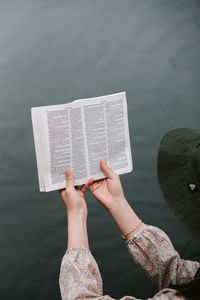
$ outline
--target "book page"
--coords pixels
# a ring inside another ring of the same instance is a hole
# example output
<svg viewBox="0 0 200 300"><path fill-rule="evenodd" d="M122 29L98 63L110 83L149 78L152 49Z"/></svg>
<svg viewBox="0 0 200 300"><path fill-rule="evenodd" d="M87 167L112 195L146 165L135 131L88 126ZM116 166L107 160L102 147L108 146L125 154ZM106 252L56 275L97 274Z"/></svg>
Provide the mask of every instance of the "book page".
<svg viewBox="0 0 200 300"><path fill-rule="evenodd" d="M82 124L82 119L80 103L78 104L74 104L56 105L37 108L40 113L43 120L42 127L37 132L37 136L42 132L44 133L43 144L44 151L43 154L40 153L41 158L39 163L43 162L43 174L45 185L45 190L47 191L59 189L65 187L66 185L64 170L68 168L73 171L75 178L75 184L78 185L84 183L87 175L87 172L85 160L85 149ZM40 191L44 190L43 189L40 183ZM41 178L42 174L38 177Z"/></svg>
<svg viewBox="0 0 200 300"><path fill-rule="evenodd" d="M129 132L128 123L127 105L125 92L91 99L81 100L83 108L84 116L83 118L86 135L86 146L88 154L89 170L89 175L97 179L103 178L105 177L100 168L100 161L103 157L107 161L108 165L118 174L126 173L132 171L132 158L131 153Z"/></svg>

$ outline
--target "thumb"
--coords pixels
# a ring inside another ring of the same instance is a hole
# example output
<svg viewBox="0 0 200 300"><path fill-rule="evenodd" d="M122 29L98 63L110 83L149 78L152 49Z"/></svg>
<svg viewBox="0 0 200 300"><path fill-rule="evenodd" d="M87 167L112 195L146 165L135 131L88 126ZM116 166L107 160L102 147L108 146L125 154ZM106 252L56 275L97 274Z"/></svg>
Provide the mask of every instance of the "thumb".
<svg viewBox="0 0 200 300"><path fill-rule="evenodd" d="M107 165L104 159L101 159L100 166L101 164L101 168L103 172L107 177L111 179L115 178L117 174Z"/></svg>
<svg viewBox="0 0 200 300"><path fill-rule="evenodd" d="M66 189L73 188L74 188L74 176L71 170L67 169L65 170L66 182Z"/></svg>

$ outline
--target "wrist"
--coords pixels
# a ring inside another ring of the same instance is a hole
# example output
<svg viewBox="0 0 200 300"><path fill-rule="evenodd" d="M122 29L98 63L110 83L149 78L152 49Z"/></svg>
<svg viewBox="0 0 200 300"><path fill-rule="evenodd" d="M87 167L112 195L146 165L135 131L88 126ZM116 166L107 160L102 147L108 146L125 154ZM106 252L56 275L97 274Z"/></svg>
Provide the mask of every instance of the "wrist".
<svg viewBox="0 0 200 300"><path fill-rule="evenodd" d="M122 234L126 234L130 232L131 233L127 235L126 238L130 238L131 235L139 230L141 226L141 221L134 211L125 198L122 198L121 201L112 206L110 210L109 211L111 215L119 229ZM134 228L134 233L133 231Z"/></svg>
<svg viewBox="0 0 200 300"><path fill-rule="evenodd" d="M86 220L87 218L87 213L85 213L83 209L79 209L75 208L77 209L69 209L67 210L67 214L68 218L73 219Z"/></svg>
<svg viewBox="0 0 200 300"><path fill-rule="evenodd" d="M108 207L108 212L112 215L116 215L114 214L120 210L120 209L124 209L124 207L127 207L127 203L129 205L125 197L121 197L117 199L110 205L109 209Z"/></svg>

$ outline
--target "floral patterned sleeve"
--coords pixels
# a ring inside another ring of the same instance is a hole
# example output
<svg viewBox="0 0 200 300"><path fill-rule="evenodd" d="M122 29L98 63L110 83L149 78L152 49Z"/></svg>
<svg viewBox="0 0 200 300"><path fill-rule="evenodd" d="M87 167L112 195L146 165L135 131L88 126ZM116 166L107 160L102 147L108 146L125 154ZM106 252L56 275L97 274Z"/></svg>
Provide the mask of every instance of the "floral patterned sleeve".
<svg viewBox="0 0 200 300"><path fill-rule="evenodd" d="M152 298L148 298L148 300L166 300L185 299L175 295L176 291L167 287L171 284L180 284L185 283L194 277L196 272L199 267L199 263L185 260L181 260L178 254L174 249L168 237L163 231L156 227L143 224L139 232L127 241L126 241L128 249L135 262L140 265L153 281L158 284L160 291ZM108 295L103 295L102 286L102 281L98 266L89 249L84 247L74 247L68 249L63 257L61 265L59 282L62 300L86 300L116 300ZM140 300L130 296L125 296L119 300Z"/></svg>
<svg viewBox="0 0 200 300"><path fill-rule="evenodd" d="M189 260L185 260L181 259L179 255L175 250L170 240L166 234L160 229L154 226L143 224L139 232L127 241L126 241L129 252L133 258L136 264L139 264L140 266L160 289L168 287L171 285L178 285L187 283L194 278L195 274L200 266L199 262L194 262Z"/></svg>
<svg viewBox="0 0 200 300"><path fill-rule="evenodd" d="M79 299L84 300L86 299L91 300L116 300L108 295L103 296L102 285L102 281L98 266L93 256L88 248L80 247L74 247L68 249L63 257L61 265L59 282L62 300L75 300ZM136 298L127 296L119 300L137 300Z"/></svg>

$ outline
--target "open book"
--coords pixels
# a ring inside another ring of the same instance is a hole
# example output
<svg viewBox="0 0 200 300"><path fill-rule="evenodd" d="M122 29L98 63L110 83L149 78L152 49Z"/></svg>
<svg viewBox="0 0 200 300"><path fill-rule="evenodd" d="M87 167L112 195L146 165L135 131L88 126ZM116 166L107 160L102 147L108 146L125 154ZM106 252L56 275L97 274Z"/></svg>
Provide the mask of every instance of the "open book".
<svg viewBox="0 0 200 300"><path fill-rule="evenodd" d="M91 177L97 180L105 177L100 167L100 161L103 157L108 165L118 174L124 174L132 171L132 159L129 133L126 94L125 92L94 98L76 100L66 104L37 107L31 108L32 121L37 164L40 191L50 191L64 188L66 185L64 169L71 169L74 174L75 180L75 185L79 185L83 184Z"/></svg>

